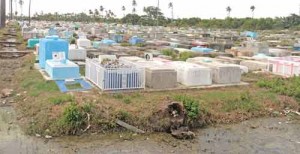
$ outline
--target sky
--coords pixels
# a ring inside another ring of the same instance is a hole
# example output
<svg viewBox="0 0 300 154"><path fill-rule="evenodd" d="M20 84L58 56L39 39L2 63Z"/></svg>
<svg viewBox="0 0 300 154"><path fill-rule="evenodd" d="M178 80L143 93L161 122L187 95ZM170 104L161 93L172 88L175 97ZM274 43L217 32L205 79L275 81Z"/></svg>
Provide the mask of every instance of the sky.
<svg viewBox="0 0 300 154"><path fill-rule="evenodd" d="M160 0L160 7L162 11L167 17L171 17L171 11L168 7L168 2L173 2L174 8L174 18L182 18L197 17L205 19L214 18L219 18L223 19L227 16L226 7L229 6L232 8L231 17L239 17L237 18L251 17L252 15L250 8L253 4L256 8L254 16L255 18L266 17L274 17L287 16L292 13L299 14L300 0ZM76 12L74 13L86 12L87 14L89 9L99 9L101 4L105 9L111 10L119 17L123 17L123 13L121 9L123 5L126 7L126 13L131 13L132 9L132 0L32 0L32 13L38 12L39 14L42 10L45 13L51 12L68 13ZM138 14L143 15L143 7L148 6L157 6L158 0L137 0L137 5L136 9ZM23 13L24 15L28 15L28 8L29 0L24 0ZM17 6L19 12L21 12L18 4ZM13 6L14 10L16 6L14 2ZM8 7L8 0L7 1L7 9ZM20 1L18 0L12 0L15 1Z"/></svg>

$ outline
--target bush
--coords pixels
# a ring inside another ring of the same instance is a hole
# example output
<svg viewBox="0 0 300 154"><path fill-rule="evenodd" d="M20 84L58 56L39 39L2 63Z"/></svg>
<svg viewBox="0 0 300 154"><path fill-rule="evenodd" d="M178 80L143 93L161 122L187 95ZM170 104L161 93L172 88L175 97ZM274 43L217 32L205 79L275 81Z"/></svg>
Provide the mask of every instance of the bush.
<svg viewBox="0 0 300 154"><path fill-rule="evenodd" d="M179 60L184 61L185 61L189 58L193 58L194 57L194 53L190 52L182 52L181 54L180 52L179 59Z"/></svg>
<svg viewBox="0 0 300 154"><path fill-rule="evenodd" d="M175 99L177 101L179 101L183 103L183 105L187 112L188 117L191 119L196 119L199 115L199 102L196 100L187 96L185 96L179 95L181 96L176 96Z"/></svg>
<svg viewBox="0 0 300 154"><path fill-rule="evenodd" d="M170 49L164 49L161 51L163 55L172 57L174 60L177 56L177 55L174 50Z"/></svg>
<svg viewBox="0 0 300 154"><path fill-rule="evenodd" d="M78 132L84 123L83 118L84 120L84 115L80 110L76 103L72 103L64 109L63 115L62 119L61 124L64 129L64 131L68 134L76 134L76 132Z"/></svg>

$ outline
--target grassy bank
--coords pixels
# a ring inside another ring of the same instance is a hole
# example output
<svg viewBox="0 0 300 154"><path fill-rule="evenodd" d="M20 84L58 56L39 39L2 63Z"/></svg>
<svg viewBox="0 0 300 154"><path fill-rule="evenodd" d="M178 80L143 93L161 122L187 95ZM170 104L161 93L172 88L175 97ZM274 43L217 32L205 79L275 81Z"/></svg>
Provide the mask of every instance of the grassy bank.
<svg viewBox="0 0 300 154"><path fill-rule="evenodd" d="M182 103L187 112L189 125L194 128L198 128L209 125L224 123L233 123L243 121L252 118L267 116L277 116L286 108L297 110L299 109L299 104L293 96L285 96L286 93L277 94L277 92L264 87L256 83L264 81L266 75L261 75L249 74L243 78L254 82L250 86L244 87L233 87L204 90L193 90L158 92L144 92L124 94L100 94L98 88L88 92L76 92L65 94L60 93L54 82L44 80L39 72L33 68L34 57L31 55L25 58L24 63L16 75L16 86L20 95L16 95L20 120L26 132L31 135L38 134L57 136L97 132L101 133L115 131L121 131L124 129L116 125L115 120L120 119L130 124L138 127L149 132L158 131L164 131L169 122L157 114L169 103L175 101ZM300 84L297 81L292 84Z"/></svg>

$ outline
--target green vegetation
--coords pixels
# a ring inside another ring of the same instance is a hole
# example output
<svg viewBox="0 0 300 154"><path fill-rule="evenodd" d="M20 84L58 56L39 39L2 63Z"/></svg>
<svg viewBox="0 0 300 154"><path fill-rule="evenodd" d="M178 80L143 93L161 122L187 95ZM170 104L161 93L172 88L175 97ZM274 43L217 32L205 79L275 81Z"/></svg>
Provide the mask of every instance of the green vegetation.
<svg viewBox="0 0 300 154"><path fill-rule="evenodd" d="M124 42L120 44L121 46L126 47L131 46L131 44L126 42Z"/></svg>
<svg viewBox="0 0 300 154"><path fill-rule="evenodd" d="M123 101L125 104L129 104L133 102L132 101L130 97L125 97L123 100Z"/></svg>
<svg viewBox="0 0 300 154"><path fill-rule="evenodd" d="M169 56L173 58L174 60L177 56L177 55L174 50L170 49L164 49L161 51L163 55Z"/></svg>
<svg viewBox="0 0 300 154"><path fill-rule="evenodd" d="M291 91L297 91L297 87L299 87L300 79L296 77L291 79L271 78L264 74L250 74L245 77L255 81L260 81L257 87L256 83L249 86L220 88L220 89L170 91L160 92L143 92L127 93L101 94L96 90L92 90L86 93L75 92L71 94L62 94L58 89L55 83L51 81L45 81L38 71L33 69L34 55L27 58L23 66L16 73L16 81L15 85L16 93L21 95L15 95L17 103L16 106L24 124L25 131L31 135L37 134L54 136L80 134L87 132L90 133L101 133L109 131L120 131L124 130L115 123L116 119L123 120L132 125L148 131L164 131L165 125L168 121L160 117L160 113L169 102L174 101L182 102L188 116L187 123L191 128L199 128L206 125L213 124L239 122L250 118L268 116L274 111L281 111L288 107L291 109L298 109L300 104L296 103L294 98L290 97L283 98L271 89L280 86L279 90L282 94L287 88L292 94L291 96L296 97L297 93ZM89 124L92 127L88 128Z"/></svg>
<svg viewBox="0 0 300 154"><path fill-rule="evenodd" d="M193 58L195 56L194 53L190 52L183 52L179 54L179 60L184 61L185 61L190 58Z"/></svg>
<svg viewBox="0 0 300 154"><path fill-rule="evenodd" d="M48 100L54 104L54 105L58 105L68 102L72 102L76 99L71 95L60 95L62 96L52 97Z"/></svg>
<svg viewBox="0 0 300 154"><path fill-rule="evenodd" d="M250 96L249 92L245 92L238 96L240 97L232 100L229 100L225 101L224 106L223 104L223 109L225 112L229 112L237 110L241 110L247 112L252 112L259 111L261 109L261 105L260 105Z"/></svg>
<svg viewBox="0 0 300 154"><path fill-rule="evenodd" d="M77 105L76 103L71 103L71 104L67 106L64 110L62 120L61 118L60 124L66 132L64 133L69 134L76 134L76 133L81 130L79 129L83 126L84 122L84 115L80 109Z"/></svg>
<svg viewBox="0 0 300 154"><path fill-rule="evenodd" d="M145 47L147 45L143 43L137 43L136 46L139 47Z"/></svg>
<svg viewBox="0 0 300 154"><path fill-rule="evenodd" d="M190 18L172 19L165 17L161 10L156 7L151 6L149 7L145 7L143 11L144 11L145 15L138 15L134 13L132 14L127 14L124 18L120 19L115 18L114 13L110 11L106 16L100 16L99 11L91 11L91 10L87 13L80 13L76 14L72 13L61 14L55 13L40 14L36 13L32 19L35 20L58 21L69 21L78 22L76 21L85 22L97 22L101 21L103 22L128 24L139 25L155 26L158 24L161 26L167 26L190 27L197 27L213 29L231 29L254 30L261 30L282 29L286 29L290 28L295 29L300 29L300 16L296 14L292 14L287 17L265 18L234 18L228 17L225 19L218 19L214 18L208 19L195 18ZM29 18L24 17L26 21Z"/></svg>
<svg viewBox="0 0 300 154"><path fill-rule="evenodd" d="M191 119L196 119L198 117L199 113L199 102L196 100L192 98L187 96L179 95L180 96L175 96L175 100L178 101L182 102L183 104L185 109L186 109L188 117Z"/></svg>
<svg viewBox="0 0 300 154"><path fill-rule="evenodd" d="M270 79L263 79L258 81L257 84L259 87L264 88L270 89L273 92L282 95L284 95L296 98L298 100L300 100L300 77L294 77L285 79L277 77L276 78Z"/></svg>
<svg viewBox="0 0 300 154"><path fill-rule="evenodd" d="M82 87L80 83L77 83L73 84L66 84L66 87L70 90L79 89L83 88Z"/></svg>

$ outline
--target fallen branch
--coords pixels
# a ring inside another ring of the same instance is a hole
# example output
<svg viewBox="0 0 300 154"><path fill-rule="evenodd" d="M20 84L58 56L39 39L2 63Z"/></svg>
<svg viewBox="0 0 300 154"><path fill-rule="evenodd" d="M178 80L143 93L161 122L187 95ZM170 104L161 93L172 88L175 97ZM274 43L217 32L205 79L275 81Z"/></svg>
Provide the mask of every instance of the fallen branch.
<svg viewBox="0 0 300 154"><path fill-rule="evenodd" d="M85 113L87 114L88 122L88 126L82 131L85 132L91 127L90 122L90 114L89 113Z"/></svg>
<svg viewBox="0 0 300 154"><path fill-rule="evenodd" d="M291 112L296 114L300 116L300 112L295 111L291 111Z"/></svg>
<svg viewBox="0 0 300 154"><path fill-rule="evenodd" d="M121 126L136 133L144 134L146 132L135 127L124 122L120 120L116 120L116 123Z"/></svg>

